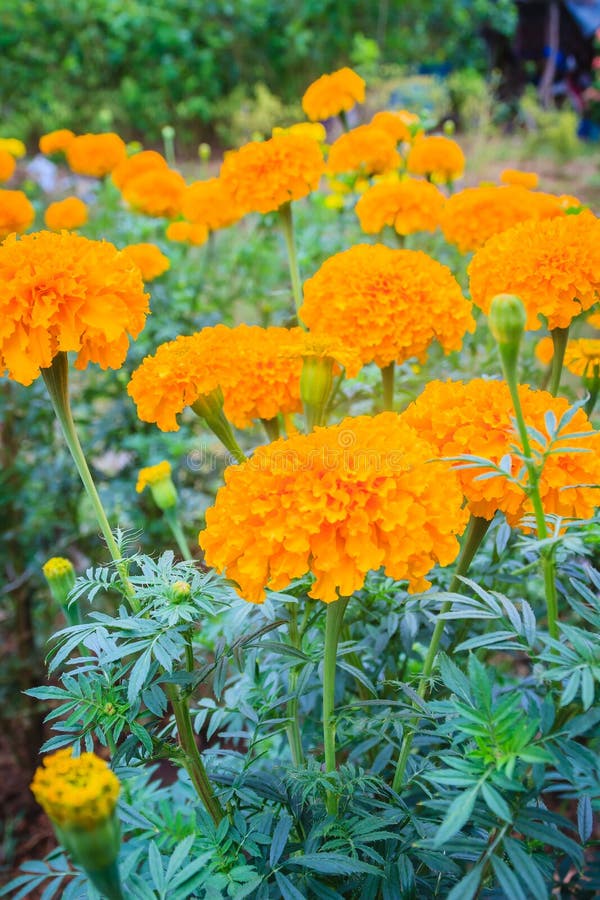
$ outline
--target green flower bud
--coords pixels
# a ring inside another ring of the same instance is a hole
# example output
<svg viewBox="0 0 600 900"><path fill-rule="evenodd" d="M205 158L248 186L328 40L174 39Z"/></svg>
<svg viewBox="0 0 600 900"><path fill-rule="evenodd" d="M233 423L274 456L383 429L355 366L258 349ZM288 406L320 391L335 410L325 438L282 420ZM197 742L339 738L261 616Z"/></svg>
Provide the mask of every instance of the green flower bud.
<svg viewBox="0 0 600 900"><path fill-rule="evenodd" d="M203 142L199 144L198 151L199 158L203 161L207 161L210 159L212 152L211 146L207 142Z"/></svg>
<svg viewBox="0 0 600 900"><path fill-rule="evenodd" d="M499 294L493 298L489 315L489 325L495 340L500 344L519 346L526 325L527 315L523 303L519 297L511 294Z"/></svg>
<svg viewBox="0 0 600 900"><path fill-rule="evenodd" d="M68 559L59 557L53 557L46 562L43 567L43 572L53 597L63 608L68 605L67 598L75 583L76 578L74 569L71 563Z"/></svg>
<svg viewBox="0 0 600 900"><path fill-rule="evenodd" d="M189 600L191 596L191 588L189 584L183 580L179 580L171 585L170 592L171 601L176 604Z"/></svg>

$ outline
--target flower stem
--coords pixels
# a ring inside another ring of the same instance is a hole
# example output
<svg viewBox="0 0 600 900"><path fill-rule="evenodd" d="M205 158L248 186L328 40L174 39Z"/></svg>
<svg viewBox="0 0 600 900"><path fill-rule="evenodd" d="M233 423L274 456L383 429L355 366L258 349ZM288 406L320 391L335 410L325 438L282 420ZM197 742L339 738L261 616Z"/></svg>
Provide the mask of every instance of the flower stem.
<svg viewBox="0 0 600 900"><path fill-rule="evenodd" d="M384 410L389 411L393 411L394 399L394 386L395 362L393 361L386 366L381 368L381 372L383 389L383 400Z"/></svg>
<svg viewBox="0 0 600 900"><path fill-rule="evenodd" d="M121 578L124 590L133 610L137 611L139 606L136 600L133 588L128 578L127 566L123 560L111 529L78 438L70 406L68 392L68 360L66 352L59 352L54 358L50 367L40 370L55 413L60 424L65 440L92 505L104 539Z"/></svg>
<svg viewBox="0 0 600 900"><path fill-rule="evenodd" d="M287 703L287 715L288 723L286 727L293 765L297 767L302 766L305 760L299 723L299 709L298 698L296 693L298 681L298 668L294 665L289 669L288 686L289 699ZM297 613L297 604L288 604L289 616L288 632L291 645L297 649L301 649L301 640L302 636L298 628Z"/></svg>
<svg viewBox="0 0 600 900"><path fill-rule="evenodd" d="M335 700L335 684L337 649L344 615L349 599L344 597L328 604L326 618L324 659L323 668L323 723L325 770L328 773L336 771L335 726L334 712ZM326 801L327 812L332 815L336 815L338 810L338 799L333 792L328 791Z"/></svg>
<svg viewBox="0 0 600 900"><path fill-rule="evenodd" d="M295 308L297 316L303 301L302 289L297 254L294 232L292 208L290 201L279 207L279 215L287 249L289 269ZM299 316L297 322L302 326Z"/></svg>
<svg viewBox="0 0 600 900"><path fill-rule="evenodd" d="M278 416L270 419L261 419L261 421L268 439L271 442L278 440L280 436L280 426Z"/></svg>
<svg viewBox="0 0 600 900"><path fill-rule="evenodd" d="M164 516L170 528L182 556L184 560L193 560L193 556L191 552L177 514L176 507L168 507L164 512Z"/></svg>
<svg viewBox="0 0 600 900"><path fill-rule="evenodd" d="M471 516L468 524L455 571L449 587L449 592L456 592L461 586L460 578L466 574L473 559L490 525L490 521L481 517ZM418 696L424 699L428 690L430 677L433 670L445 624L445 619L438 617L432 636L417 689ZM409 721L402 744L392 786L395 792L401 789L418 719L418 714ZM453 602L449 600L444 603L439 613L444 616L450 609Z"/></svg>
<svg viewBox="0 0 600 900"><path fill-rule="evenodd" d="M558 328L552 329L551 333L554 349L549 390L553 396L557 396L560 384L564 357L569 334L569 326L565 328Z"/></svg>

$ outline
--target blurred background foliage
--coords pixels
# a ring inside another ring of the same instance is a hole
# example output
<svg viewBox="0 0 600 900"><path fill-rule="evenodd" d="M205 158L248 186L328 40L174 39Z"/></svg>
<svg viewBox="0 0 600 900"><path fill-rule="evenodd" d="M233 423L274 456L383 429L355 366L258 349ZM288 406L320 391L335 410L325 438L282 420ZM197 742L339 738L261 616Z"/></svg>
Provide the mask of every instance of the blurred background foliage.
<svg viewBox="0 0 600 900"><path fill-rule="evenodd" d="M113 128L126 138L156 142L165 123L174 124L183 146L218 135L225 144L231 137L227 129L232 110L276 96L270 103L293 104L288 114L293 119L301 94L314 77L348 63L372 78L390 74L390 66L404 72L443 73L457 66L485 72L488 64L484 32L490 29L509 36L517 23L514 0L336 0L225 0L31 0L4 0L0 6L0 115L2 134L16 134L32 143L43 133L62 126L81 132Z"/></svg>

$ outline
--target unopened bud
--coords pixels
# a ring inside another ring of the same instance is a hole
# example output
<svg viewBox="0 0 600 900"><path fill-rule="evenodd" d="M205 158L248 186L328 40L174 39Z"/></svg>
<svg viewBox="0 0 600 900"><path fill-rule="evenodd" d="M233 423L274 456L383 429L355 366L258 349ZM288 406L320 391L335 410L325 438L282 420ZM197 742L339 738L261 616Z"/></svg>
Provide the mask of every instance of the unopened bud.
<svg viewBox="0 0 600 900"><path fill-rule="evenodd" d="M61 606L66 607L68 604L68 596L74 585L76 578L74 569L71 563L68 559L59 557L53 557L46 562L43 567L43 572L53 597Z"/></svg>
<svg viewBox="0 0 600 900"><path fill-rule="evenodd" d="M201 160L206 162L211 158L212 150L210 144L203 142L199 144L198 151L198 155Z"/></svg>
<svg viewBox="0 0 600 900"><path fill-rule="evenodd" d="M489 318L490 329L496 341L500 344L518 346L524 331L527 319L526 311L522 301L518 296L509 294L499 294L493 298L490 309Z"/></svg>
<svg viewBox="0 0 600 900"><path fill-rule="evenodd" d="M171 477L171 467L169 461L162 461L156 465L144 468L140 470L136 487L137 492L141 493L147 485L150 487L154 501L159 508L164 511L177 505L177 494L176 489Z"/></svg>
<svg viewBox="0 0 600 900"><path fill-rule="evenodd" d="M179 580L171 585L170 592L171 601L176 604L189 600L191 593L191 588L189 584L183 580Z"/></svg>

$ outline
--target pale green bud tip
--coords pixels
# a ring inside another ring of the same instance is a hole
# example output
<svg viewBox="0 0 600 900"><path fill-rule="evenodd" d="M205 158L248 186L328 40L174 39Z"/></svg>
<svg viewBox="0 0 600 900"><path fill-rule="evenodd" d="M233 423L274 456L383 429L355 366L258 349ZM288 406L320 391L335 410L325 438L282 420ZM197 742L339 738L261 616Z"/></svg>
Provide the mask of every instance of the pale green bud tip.
<svg viewBox="0 0 600 900"><path fill-rule="evenodd" d="M199 144L198 150L198 154L201 160L206 161L210 159L212 151L211 146L207 143L204 142Z"/></svg>
<svg viewBox="0 0 600 900"><path fill-rule="evenodd" d="M518 346L525 328L527 316L523 302L518 296L509 294L499 294L493 298L490 309L489 318L490 329L496 341L500 344Z"/></svg>
<svg viewBox="0 0 600 900"><path fill-rule="evenodd" d="M173 138L175 135L175 129L170 125L166 125L161 128L161 133L164 139L168 140Z"/></svg>
<svg viewBox="0 0 600 900"><path fill-rule="evenodd" d="M183 602L189 599L191 595L191 586L186 582L181 580L172 584L170 590L172 603L178 603Z"/></svg>
<svg viewBox="0 0 600 900"><path fill-rule="evenodd" d="M443 130L445 135L450 136L454 135L456 128L454 121L448 118L443 124Z"/></svg>

